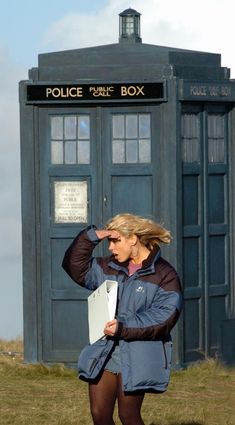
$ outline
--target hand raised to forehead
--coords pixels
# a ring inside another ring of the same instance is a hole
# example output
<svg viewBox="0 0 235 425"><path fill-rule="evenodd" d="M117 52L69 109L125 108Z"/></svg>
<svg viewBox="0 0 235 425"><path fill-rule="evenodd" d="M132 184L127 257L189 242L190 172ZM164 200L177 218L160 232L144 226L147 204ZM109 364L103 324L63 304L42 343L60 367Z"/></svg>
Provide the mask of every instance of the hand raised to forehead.
<svg viewBox="0 0 235 425"><path fill-rule="evenodd" d="M101 229L102 230L97 230L95 231L97 236L100 240L102 240L106 238L111 238L119 240L120 239L120 235L117 231L113 230L109 230Z"/></svg>

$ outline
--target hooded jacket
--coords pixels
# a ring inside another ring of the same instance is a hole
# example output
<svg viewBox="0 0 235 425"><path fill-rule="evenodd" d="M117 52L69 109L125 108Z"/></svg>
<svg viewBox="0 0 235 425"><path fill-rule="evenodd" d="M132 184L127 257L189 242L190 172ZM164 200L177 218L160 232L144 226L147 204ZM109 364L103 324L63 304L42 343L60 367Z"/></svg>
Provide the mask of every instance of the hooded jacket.
<svg viewBox="0 0 235 425"><path fill-rule="evenodd" d="M160 250L158 246L150 253L147 259L143 261L142 268L138 270L132 275L128 276L128 263L119 263L113 256L97 257L92 256L94 248L100 241L97 237L94 226L90 226L79 234L74 240L66 252L62 265L64 269L74 281L90 290L94 290L107 279L118 281L118 303L116 317L118 324L117 330L113 338L108 337L85 347L79 357L78 368L80 377L88 380L95 379L103 368L108 356L112 349L115 341L119 340L122 379L124 391L130 392L140 390L161 392L166 390L169 382L172 347L170 332L178 320L182 306L182 295L179 277L173 267L165 260L161 256Z"/></svg>

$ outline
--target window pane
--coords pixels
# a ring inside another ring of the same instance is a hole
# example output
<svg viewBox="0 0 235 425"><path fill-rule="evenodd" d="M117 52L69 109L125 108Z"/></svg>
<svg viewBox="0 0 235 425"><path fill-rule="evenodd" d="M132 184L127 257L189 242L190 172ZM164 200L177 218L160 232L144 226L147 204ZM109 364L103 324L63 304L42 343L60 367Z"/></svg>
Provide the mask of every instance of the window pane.
<svg viewBox="0 0 235 425"><path fill-rule="evenodd" d="M148 139L146 140L139 140L139 162L143 163L147 163L151 162L151 151L150 140Z"/></svg>
<svg viewBox="0 0 235 425"><path fill-rule="evenodd" d="M75 164L76 162L76 142L70 141L69 142L65 142L65 163L68 164Z"/></svg>
<svg viewBox="0 0 235 425"><path fill-rule="evenodd" d="M56 117L51 117L51 139L55 140L58 139L62 140L63 138L63 117L59 117L55 116Z"/></svg>
<svg viewBox="0 0 235 425"><path fill-rule="evenodd" d="M90 117L88 116L79 116L78 119L78 138L81 139L90 139Z"/></svg>
<svg viewBox="0 0 235 425"><path fill-rule="evenodd" d="M54 164L63 164L63 142L57 141L52 141L51 144L51 163Z"/></svg>
<svg viewBox="0 0 235 425"><path fill-rule="evenodd" d="M126 162L131 163L137 163L138 161L138 144L137 140L127 140L126 143Z"/></svg>
<svg viewBox="0 0 235 425"><path fill-rule="evenodd" d="M225 145L224 144L224 140L209 139L208 142L208 159L210 163L224 163L225 161L225 154L224 150Z"/></svg>
<svg viewBox="0 0 235 425"><path fill-rule="evenodd" d="M90 162L90 142L88 141L78 141L78 164L89 164Z"/></svg>
<svg viewBox="0 0 235 425"><path fill-rule="evenodd" d="M183 114L181 122L182 146L182 161L190 163L195 162L199 162L200 154L199 149L200 133L200 129L199 118L198 114Z"/></svg>
<svg viewBox="0 0 235 425"><path fill-rule="evenodd" d="M208 117L208 158L209 162L214 163L221 163L225 162L225 153L224 130L224 116L221 114L209 114Z"/></svg>
<svg viewBox="0 0 235 425"><path fill-rule="evenodd" d="M124 138L124 115L113 115L112 120L112 122L113 138L116 139Z"/></svg>
<svg viewBox="0 0 235 425"><path fill-rule="evenodd" d="M113 140L112 149L112 157L113 163L124 163L125 161L125 145L123 140Z"/></svg>
<svg viewBox="0 0 235 425"><path fill-rule="evenodd" d="M209 114L208 117L208 137L211 138L223 138L224 136L224 116L221 114Z"/></svg>
<svg viewBox="0 0 235 425"><path fill-rule="evenodd" d="M138 137L138 133L137 118L138 118L137 114L133 115L127 115L126 118L126 138L136 138Z"/></svg>
<svg viewBox="0 0 235 425"><path fill-rule="evenodd" d="M142 114L144 115L139 115L139 137L142 138L150 138L150 114Z"/></svg>
<svg viewBox="0 0 235 425"><path fill-rule="evenodd" d="M194 162L199 162L199 145L198 140L192 139L183 139L182 148L183 152L182 154L184 163L185 162L191 163Z"/></svg>
<svg viewBox="0 0 235 425"><path fill-rule="evenodd" d="M127 17L129 16L125 17L124 18L125 22L126 20L126 34L133 34L134 32L134 18L132 17Z"/></svg>
<svg viewBox="0 0 235 425"><path fill-rule="evenodd" d="M199 121L198 114L192 114L194 113L190 114L184 114L182 117L182 133L183 137L188 138L198 138L199 136Z"/></svg>
<svg viewBox="0 0 235 425"><path fill-rule="evenodd" d="M76 139L76 123L77 121L76 116L66 116L65 119L64 123L65 129L65 139Z"/></svg>

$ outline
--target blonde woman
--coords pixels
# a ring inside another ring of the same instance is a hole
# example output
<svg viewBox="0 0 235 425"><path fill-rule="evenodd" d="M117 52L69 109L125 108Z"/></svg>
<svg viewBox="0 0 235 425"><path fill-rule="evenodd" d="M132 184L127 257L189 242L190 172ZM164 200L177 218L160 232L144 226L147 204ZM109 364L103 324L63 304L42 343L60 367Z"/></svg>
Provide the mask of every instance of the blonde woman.
<svg viewBox="0 0 235 425"><path fill-rule="evenodd" d="M85 347L80 354L78 366L80 378L89 382L89 394L91 413L94 425L114 425L113 416L114 407L117 399L119 417L123 425L144 425L141 415L141 406L146 392L164 392L167 388L169 380L172 346L170 332L179 318L182 302L182 296L179 278L173 267L161 257L160 245L170 243L171 237L170 232L161 225L143 217L125 213L116 216L108 221L104 229L98 229L94 226L90 226L78 235L66 252L63 262L63 267L75 282L91 290L95 290L104 280L109 279L118 281L118 301L115 319L103 325L105 338ZM92 253L96 245L107 238L111 255L104 257L93 257Z"/></svg>

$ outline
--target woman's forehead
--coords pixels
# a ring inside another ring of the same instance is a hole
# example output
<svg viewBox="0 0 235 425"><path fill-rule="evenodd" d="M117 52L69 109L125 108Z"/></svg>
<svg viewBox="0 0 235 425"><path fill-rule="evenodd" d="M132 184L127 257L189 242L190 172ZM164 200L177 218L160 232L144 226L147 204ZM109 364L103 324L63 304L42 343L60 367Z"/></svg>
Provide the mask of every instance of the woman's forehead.
<svg viewBox="0 0 235 425"><path fill-rule="evenodd" d="M120 236L114 237L108 237L108 241L111 242L116 242L121 240L122 236L121 234Z"/></svg>

